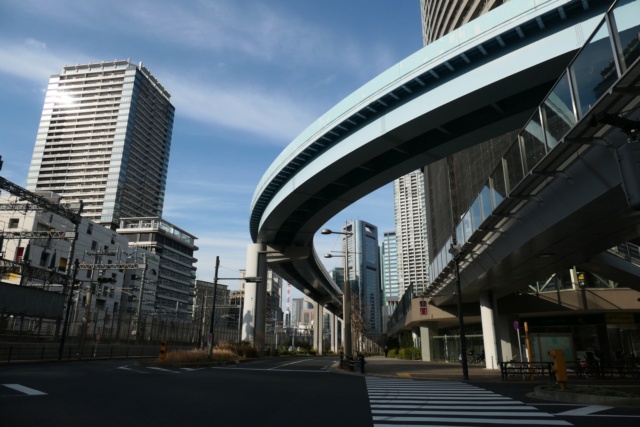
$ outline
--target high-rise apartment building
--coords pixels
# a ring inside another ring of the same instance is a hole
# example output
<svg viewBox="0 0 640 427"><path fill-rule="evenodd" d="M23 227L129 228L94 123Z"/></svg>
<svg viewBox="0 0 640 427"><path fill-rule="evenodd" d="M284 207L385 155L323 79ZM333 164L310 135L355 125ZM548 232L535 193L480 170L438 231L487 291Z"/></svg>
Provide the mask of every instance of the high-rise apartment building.
<svg viewBox="0 0 640 427"><path fill-rule="evenodd" d="M421 12L423 31L423 44L426 45L438 39L483 14L508 1L509 0L421 0Z"/></svg>
<svg viewBox="0 0 640 427"><path fill-rule="evenodd" d="M142 64L135 65L126 60L81 65L65 66L61 73L50 78L27 182L27 190L59 193L64 200L82 200L84 204L83 216L97 223L115 229L122 217L158 217L162 215L175 108L170 102L170 95Z"/></svg>
<svg viewBox="0 0 640 427"><path fill-rule="evenodd" d="M427 287L428 281L428 258L427 227L424 178L422 171L418 170L394 180L394 206L397 248L399 290L399 298L412 283L414 295L421 295Z"/></svg>
<svg viewBox="0 0 640 427"><path fill-rule="evenodd" d="M400 292L398 266L397 241L396 232L384 232L383 239L380 249L380 254L382 274L382 286L384 299L383 304L387 311L387 314L392 314L403 292Z"/></svg>

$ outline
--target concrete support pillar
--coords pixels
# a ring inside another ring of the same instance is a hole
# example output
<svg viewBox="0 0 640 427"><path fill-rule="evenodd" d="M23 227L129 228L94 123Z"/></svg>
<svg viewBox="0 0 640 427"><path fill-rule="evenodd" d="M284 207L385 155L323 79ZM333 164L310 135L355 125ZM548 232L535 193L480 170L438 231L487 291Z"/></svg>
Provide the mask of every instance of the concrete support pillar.
<svg viewBox="0 0 640 427"><path fill-rule="evenodd" d="M339 353L342 346L342 336L343 338L342 326L343 322L341 320L338 316L334 314L334 320L335 342L335 347L334 351L335 351L337 355Z"/></svg>
<svg viewBox="0 0 640 427"><path fill-rule="evenodd" d="M242 341L246 341L250 342L259 350L263 350L265 343L266 317L266 309L267 269L265 244L249 244L247 250L246 277L260 277L261 281L257 283L249 282L245 283L244 305L242 319Z"/></svg>
<svg viewBox="0 0 640 427"><path fill-rule="evenodd" d="M499 369L499 363L509 361L517 351L517 336L513 330L513 320L507 316L499 313L496 298L490 293L480 293L481 315L485 349L485 357L487 368L494 369ZM494 342L493 346L495 354L495 359L493 362L488 353L491 346L491 341ZM488 338L485 330L490 332Z"/></svg>
<svg viewBox="0 0 640 427"><path fill-rule="evenodd" d="M313 329L314 336L313 338L314 342L314 346L317 351L318 356L323 354L323 338L324 316L324 309L322 305L318 303L314 303L314 331Z"/></svg>
<svg viewBox="0 0 640 427"><path fill-rule="evenodd" d="M330 326L330 348L333 353L338 354L338 340L337 325L338 327L337 316L333 312L329 312Z"/></svg>
<svg viewBox="0 0 640 427"><path fill-rule="evenodd" d="M421 345L420 340L420 328L418 327L412 327L411 332L412 330L412 338L413 344L416 348L420 348Z"/></svg>
<svg viewBox="0 0 640 427"><path fill-rule="evenodd" d="M496 327L496 317L495 302L491 292L481 292L479 296L479 300L482 326L484 351L485 353L485 364L487 369L499 369L499 361L501 361L501 350L499 344L499 332Z"/></svg>
<svg viewBox="0 0 640 427"><path fill-rule="evenodd" d="M433 348L432 337L437 335L438 330L436 322L420 322L421 357L423 361L432 361L432 356Z"/></svg>

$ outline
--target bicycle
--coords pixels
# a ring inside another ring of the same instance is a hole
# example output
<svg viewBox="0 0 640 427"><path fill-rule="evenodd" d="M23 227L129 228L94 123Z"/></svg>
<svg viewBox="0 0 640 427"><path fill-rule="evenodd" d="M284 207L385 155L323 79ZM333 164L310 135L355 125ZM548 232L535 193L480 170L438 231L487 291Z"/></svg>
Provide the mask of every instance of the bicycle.
<svg viewBox="0 0 640 427"><path fill-rule="evenodd" d="M514 355L506 364L505 369L506 367L506 372L507 376L512 377L516 375L521 373L521 368L516 361L518 359L518 355Z"/></svg>
<svg viewBox="0 0 640 427"><path fill-rule="evenodd" d="M577 368L578 368L576 373L578 377L583 377L588 380L593 378L598 375L599 369L587 360L579 360L577 364Z"/></svg>

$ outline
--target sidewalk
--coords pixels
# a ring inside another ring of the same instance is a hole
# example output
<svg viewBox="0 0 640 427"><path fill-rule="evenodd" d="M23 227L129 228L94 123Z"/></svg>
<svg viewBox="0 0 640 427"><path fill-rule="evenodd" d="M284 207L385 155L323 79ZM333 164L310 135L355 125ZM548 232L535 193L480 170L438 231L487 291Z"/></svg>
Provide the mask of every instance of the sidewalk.
<svg viewBox="0 0 640 427"><path fill-rule="evenodd" d="M366 358L365 373L369 375L384 377L388 377L407 378L425 380L444 380L463 381L462 365L458 363L430 362L405 360L393 358L386 358L383 356L372 356ZM482 365L468 365L469 380L488 382L502 382L500 370L493 370L487 369Z"/></svg>

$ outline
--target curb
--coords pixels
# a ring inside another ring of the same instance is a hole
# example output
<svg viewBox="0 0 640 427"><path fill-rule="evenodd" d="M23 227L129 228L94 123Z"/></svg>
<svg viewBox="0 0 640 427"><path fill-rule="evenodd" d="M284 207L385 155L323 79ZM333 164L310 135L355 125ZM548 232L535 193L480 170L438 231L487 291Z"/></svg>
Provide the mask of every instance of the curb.
<svg viewBox="0 0 640 427"><path fill-rule="evenodd" d="M569 391L549 390L544 389L545 386L535 387L534 392L529 394L530 397L535 397L540 399L557 401L561 402L582 404L589 405L599 405L619 407L627 407L640 408L640 398L631 398L607 396L602 396L585 394L568 392Z"/></svg>

